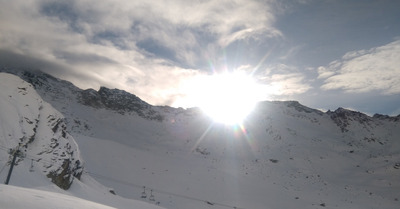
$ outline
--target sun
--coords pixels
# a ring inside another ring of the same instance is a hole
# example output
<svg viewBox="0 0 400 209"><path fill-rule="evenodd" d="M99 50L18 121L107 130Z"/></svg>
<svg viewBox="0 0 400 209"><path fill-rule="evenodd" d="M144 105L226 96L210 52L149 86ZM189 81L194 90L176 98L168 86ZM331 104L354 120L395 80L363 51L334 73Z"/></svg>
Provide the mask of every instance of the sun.
<svg viewBox="0 0 400 209"><path fill-rule="evenodd" d="M260 99L260 89L256 82L249 76L243 73L224 73L199 78L198 80L192 83L192 95L194 98L196 105L200 107L204 112L216 122L227 124L241 124L243 121L254 108L256 104Z"/></svg>

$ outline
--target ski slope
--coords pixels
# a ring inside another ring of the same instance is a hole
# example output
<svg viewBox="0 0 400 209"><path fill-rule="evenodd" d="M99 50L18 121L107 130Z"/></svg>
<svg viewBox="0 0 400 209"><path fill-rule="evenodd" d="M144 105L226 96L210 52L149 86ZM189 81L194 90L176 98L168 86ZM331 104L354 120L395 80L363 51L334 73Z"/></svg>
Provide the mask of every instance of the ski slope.
<svg viewBox="0 0 400 209"><path fill-rule="evenodd" d="M83 105L79 99L79 89L66 82L49 78L33 78L32 82L40 81L40 86L36 86L38 95L65 117L66 130L78 145L84 167L81 179L73 181L70 189L66 191L60 189L53 184L37 169L33 172L29 172L31 161L24 160L16 167L11 180L13 185L39 189L66 194L118 208L182 208L211 209L236 208L259 209L302 208L356 208L369 209L380 208L395 209L400 208L400 139L400 126L398 117L378 116L374 117L341 108L332 112L323 112L306 107L296 102L261 102L241 126L228 126L215 123L198 109L180 109L165 107L148 107L141 113L162 114L162 120L155 120L135 112L120 109L114 110L98 106ZM8 111L2 111L3 116L11 128L2 128L4 134L10 129L17 129L14 133L20 133L18 119L14 122ZM115 103L125 98L120 91L114 91ZM2 156L1 165L7 161L8 154L1 150ZM1 180L5 178L4 170L0 175ZM141 198L143 192L147 193L145 198ZM3 88L11 88L11 83ZM8 133L0 136L8 137ZM113 195L110 190L118 194Z"/></svg>
<svg viewBox="0 0 400 209"><path fill-rule="evenodd" d="M13 186L5 185L0 185L0 204L2 208L13 209L24 209L28 208L33 209L56 209L54 208L63 209L79 208L84 209L112 209L112 207L107 206L92 202L82 199L75 197L57 193L34 189L31 189Z"/></svg>
<svg viewBox="0 0 400 209"><path fill-rule="evenodd" d="M43 101L30 84L11 74L0 73L0 155L0 181L5 182L10 167L11 157L9 150L18 148L23 155L17 158L9 183L11 186L0 185L0 208L109 208L105 204L117 208L135 208L156 209L161 208L154 204L124 198L110 193L111 189L102 185L85 173L81 167L82 174L78 177L65 174L67 182L72 178L71 185L68 190L64 190L52 183L52 179L48 178L48 173L60 171L70 167L64 165L65 159L69 159L73 162L80 161L82 165L84 161L80 155L80 150L73 137L64 131L62 122L54 123L54 121L62 121L62 115L49 104ZM99 202L102 204L91 203L82 199ZM71 168L71 170L65 170L69 172L77 171Z"/></svg>

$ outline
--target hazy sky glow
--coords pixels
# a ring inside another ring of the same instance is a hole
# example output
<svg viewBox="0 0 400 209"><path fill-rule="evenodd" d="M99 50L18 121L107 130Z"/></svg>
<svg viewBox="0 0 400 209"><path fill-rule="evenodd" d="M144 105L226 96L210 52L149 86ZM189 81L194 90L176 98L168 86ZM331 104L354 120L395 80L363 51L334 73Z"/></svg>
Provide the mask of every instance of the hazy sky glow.
<svg viewBox="0 0 400 209"><path fill-rule="evenodd" d="M195 0L148 1L142 0L129 1L93 0L68 1L36 0L0 0L0 67L28 67L41 70L72 82L81 88L92 88L97 89L101 86L123 89L135 94L153 105L196 106L185 87L187 83L217 72L238 71L250 73L264 91L260 99L275 100L297 100L308 106L327 110L339 107L352 108L367 113L400 114L400 12L400 1L390 0L375 1L341 0L264 0L227 0L201 1Z"/></svg>

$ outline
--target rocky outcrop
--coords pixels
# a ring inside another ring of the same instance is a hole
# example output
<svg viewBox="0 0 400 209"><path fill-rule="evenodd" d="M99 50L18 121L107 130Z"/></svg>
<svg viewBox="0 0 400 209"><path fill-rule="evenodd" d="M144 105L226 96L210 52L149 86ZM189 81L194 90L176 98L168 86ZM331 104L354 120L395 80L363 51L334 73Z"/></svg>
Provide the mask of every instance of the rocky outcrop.
<svg viewBox="0 0 400 209"><path fill-rule="evenodd" d="M83 166L79 155L79 151L78 147L72 137L68 134L66 130L66 126L63 119L50 116L48 118L49 126L54 134L49 143L45 144L43 147L47 150L47 154L51 154L51 159L54 164L49 166L47 172L47 177L51 178L52 182L61 188L66 190L70 187L73 182L74 178L80 179L83 171Z"/></svg>
<svg viewBox="0 0 400 209"><path fill-rule="evenodd" d="M1 105L0 124L0 145L14 150L18 149L21 154L18 162L26 160L35 164L35 170L42 173L51 179L52 182L63 189L69 189L75 178L79 179L83 171L83 162L80 156L79 149L74 139L67 131L63 115L56 110L49 104L43 101L34 89L32 85L11 74L3 74L0 78L0 89L2 89L2 94L0 94ZM0 158L8 157L7 153L0 153ZM39 81L36 85L47 86Z"/></svg>
<svg viewBox="0 0 400 209"><path fill-rule="evenodd" d="M15 74L33 86L44 100L49 102L53 101L57 101L61 103L69 104L74 100L81 104L95 108L102 108L112 110L120 114L126 114L135 113L141 117L152 120L162 121L164 117L161 113L157 111L155 107L145 102L135 95L125 91L117 89L110 89L102 86L98 91L91 89L82 90L75 86L70 82L58 79L48 74L38 71L25 71L22 69L16 69L14 70L8 70L10 73ZM8 71L4 69L0 69L0 71ZM62 108L57 111L63 112Z"/></svg>
<svg viewBox="0 0 400 209"><path fill-rule="evenodd" d="M74 163L69 159L65 159L62 165L62 166L55 170L50 171L47 175L48 178L51 178L52 182L61 188L65 190L69 189L73 182L73 178L75 177L80 180L81 174L82 176L83 169L80 164L80 161L78 160Z"/></svg>
<svg viewBox="0 0 400 209"><path fill-rule="evenodd" d="M155 110L153 106L145 102L135 95L125 91L117 89L110 89L105 87L101 87L98 91L91 89L81 91L78 95L78 101L83 104L89 106L96 108L103 108L107 109L112 110L121 114L129 113L133 112L142 117L147 119L154 120L162 121L163 117L160 113Z"/></svg>
<svg viewBox="0 0 400 209"><path fill-rule="evenodd" d="M301 104L297 101L288 101L284 102L287 106L295 109L299 112L311 113L315 113L319 115L323 115L323 112L318 110L307 107Z"/></svg>
<svg viewBox="0 0 400 209"><path fill-rule="evenodd" d="M365 127L370 125L371 120L372 122L372 118L367 115L363 113L346 109L343 108L339 108L333 112L332 111L328 111L327 113L331 118L340 128L342 132L347 132L348 130L348 126L352 123L350 122L355 122L360 124L364 126Z"/></svg>

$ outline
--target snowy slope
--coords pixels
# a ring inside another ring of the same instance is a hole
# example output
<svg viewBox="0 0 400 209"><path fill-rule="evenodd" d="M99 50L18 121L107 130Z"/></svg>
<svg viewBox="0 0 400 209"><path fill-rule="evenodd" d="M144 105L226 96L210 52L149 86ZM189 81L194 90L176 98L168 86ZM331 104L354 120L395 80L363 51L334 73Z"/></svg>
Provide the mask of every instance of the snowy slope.
<svg viewBox="0 0 400 209"><path fill-rule="evenodd" d="M88 163L87 169L93 173L102 175L98 179L107 185L114 187L117 193L133 198L139 198L141 190L138 186L144 186L161 191L155 193L162 206L169 208L210 208L210 203L214 204L211 208L225 208L217 205L224 205L241 208L310 208L314 207L345 208L399 208L398 200L400 188L399 179L400 174L396 166L400 159L399 140L399 124L388 121L369 122L376 129L375 142L366 140L371 134L356 122L351 125L356 130L343 133L327 114L303 113L279 103L261 104L260 109L269 110L263 114L254 114L243 127L228 127L211 123L206 118L191 116L176 115L168 122L141 121L137 118L129 120L129 116L112 116L99 110L92 114L99 118L91 120L87 117L88 123L93 124L91 136L75 134L84 156ZM113 137L96 129L97 125L108 130L125 130L119 134L112 132ZM126 139L121 135L127 132ZM105 121L110 122L106 127Z"/></svg>
<svg viewBox="0 0 400 209"><path fill-rule="evenodd" d="M118 208L141 209L161 209L161 208L147 203L119 198L115 196L111 198L96 194L98 198L105 198L107 204L111 204L115 207L106 206L105 204L101 204L73 196L67 193L65 194L59 192L47 191L40 189L36 189L12 186L8 185L0 185L0 207L6 209L27 209L25 208L34 209L105 209ZM96 190L91 189L86 192L96 193ZM83 196L87 198L87 195Z"/></svg>
<svg viewBox="0 0 400 209"><path fill-rule="evenodd" d="M85 200L78 198L57 193L50 192L39 190L29 189L20 187L0 185L0 191L2 195L0 195L0 204L2 208L15 209L24 209L28 208L33 209L55 209L53 208L64 209L78 208L85 209L111 209L111 207L106 206Z"/></svg>
<svg viewBox="0 0 400 209"><path fill-rule="evenodd" d="M0 77L0 100L1 111L0 116L1 120L0 131L0 147L2 151L0 154L3 163L7 161L9 156L8 149L12 149L12 153L18 149L23 157L18 158L17 164L20 163L26 166L31 165L31 171L36 170L44 174L48 177L61 188L68 189L75 178L79 179L83 171L83 164L78 147L75 141L66 131L66 127L62 115L47 103L43 101L30 84L13 75L3 73ZM15 172L20 172L17 168Z"/></svg>
<svg viewBox="0 0 400 209"><path fill-rule="evenodd" d="M10 168L11 157L9 150L19 149L21 154L17 158L10 180L9 184L18 186L43 190L48 192L1 186L0 208L110 208L74 198L61 195L60 193L68 194L119 208L138 208L153 209L160 208L153 204L125 199L110 193L110 189L102 185L83 172L83 162L79 148L74 139L67 131L63 116L49 104L43 101L30 84L11 74L0 73L0 162L1 166L0 179L4 181Z"/></svg>
<svg viewBox="0 0 400 209"><path fill-rule="evenodd" d="M197 109L179 109L167 107L153 107L124 91L103 89L99 91L78 89L71 84L39 73L22 76L34 85L41 97L64 115L66 123L66 131L72 135L79 145L82 157L86 163L82 179L93 177L108 187L112 187L117 194L125 197L157 203L166 208L272 208L400 208L400 186L400 129L399 116L393 117L378 115L371 117L361 113L340 108L334 111L324 112L305 107L296 102L261 102L242 126L226 126L214 123ZM70 190L77 195L85 192L74 192L86 186L74 183ZM146 199L141 198L144 185L146 189ZM153 190L154 201L149 201L150 190ZM131 108L124 108L120 104L133 104ZM81 100L90 93L90 100Z"/></svg>

